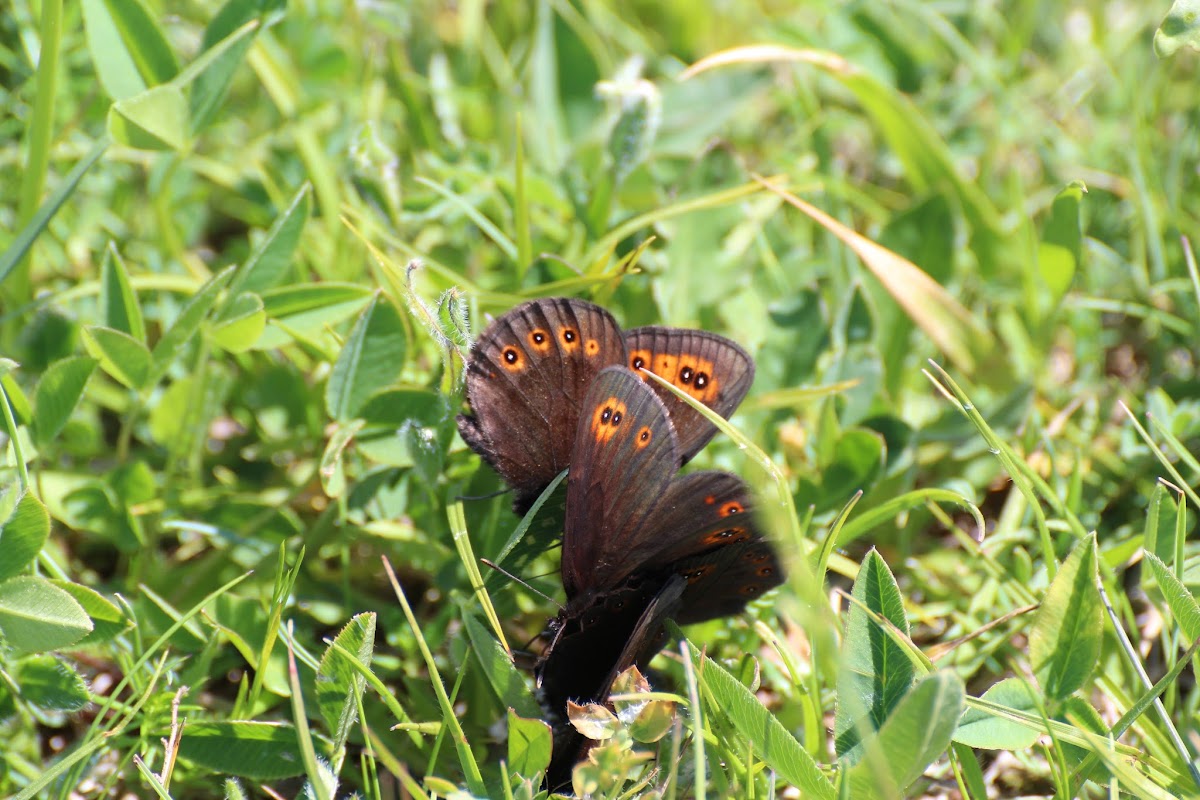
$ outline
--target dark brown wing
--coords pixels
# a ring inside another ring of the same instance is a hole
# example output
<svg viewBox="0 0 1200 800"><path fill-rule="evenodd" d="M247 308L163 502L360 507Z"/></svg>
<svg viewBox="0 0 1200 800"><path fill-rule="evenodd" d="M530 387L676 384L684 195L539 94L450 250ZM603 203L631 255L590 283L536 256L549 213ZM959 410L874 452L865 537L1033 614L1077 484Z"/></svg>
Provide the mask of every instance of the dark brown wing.
<svg viewBox="0 0 1200 800"><path fill-rule="evenodd" d="M675 433L661 400L654 391L625 367L613 367L603 370L592 383L584 402L574 440L572 467L569 474L563 539L562 578L568 599L584 593L613 588L640 565L629 550L629 543L650 528L651 520L674 477L679 459Z"/></svg>
<svg viewBox="0 0 1200 800"><path fill-rule="evenodd" d="M656 326L648 326L626 331L627 365L646 380L639 370L644 368L662 377L726 418L732 415L749 390L754 378L754 361L746 351L729 339L706 331ZM697 454L716 432L716 428L699 414L658 385L650 383L665 404L680 441L681 463L685 463Z"/></svg>
<svg viewBox="0 0 1200 800"><path fill-rule="evenodd" d="M747 604L771 589L782 584L786 577L775 552L769 543L761 539L730 544L676 564L675 571L689 582L674 618L681 625L694 623L740 613Z"/></svg>
<svg viewBox="0 0 1200 800"><path fill-rule="evenodd" d="M493 321L474 344L466 370L466 396L473 413L457 417L459 431L465 442L485 459L518 494L513 507L524 510L556 475L568 466L581 403L593 378L606 366L625 363L623 337L617 324L609 312L591 303L567 298L546 298L525 302Z"/></svg>

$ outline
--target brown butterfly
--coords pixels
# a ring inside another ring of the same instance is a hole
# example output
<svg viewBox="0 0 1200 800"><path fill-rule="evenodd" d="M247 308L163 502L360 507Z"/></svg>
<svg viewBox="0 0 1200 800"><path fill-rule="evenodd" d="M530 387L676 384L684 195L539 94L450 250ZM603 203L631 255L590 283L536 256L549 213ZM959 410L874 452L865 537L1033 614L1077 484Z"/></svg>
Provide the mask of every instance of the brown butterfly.
<svg viewBox="0 0 1200 800"><path fill-rule="evenodd" d="M483 457L516 492L514 510L522 514L560 471L568 467L583 400L597 374L606 367L625 364L635 371L645 368L673 383L724 417L731 415L748 391L754 375L754 362L742 348L726 338L702 331L653 326L622 332L609 311L588 302L566 298L547 298L527 301L494 320L473 345L466 369L466 397L473 413L457 416L459 432L469 447ZM677 467L691 459L715 435L716 427L657 384L653 387L667 408L679 440Z"/></svg>
<svg viewBox="0 0 1200 800"><path fill-rule="evenodd" d="M631 665L644 668L664 644L663 621L671 616L684 625L740 612L748 602L781 583L784 576L774 552L752 520L750 492L741 479L728 473L709 470L676 477L681 457L679 439L666 406L655 391L625 367L610 367L598 373L584 399L574 441L567 491L562 566L567 606L549 626L551 642L535 670L541 698L555 731L555 750L547 781L554 788L569 779L571 768L587 742L566 721L566 701L603 702L616 675Z"/></svg>

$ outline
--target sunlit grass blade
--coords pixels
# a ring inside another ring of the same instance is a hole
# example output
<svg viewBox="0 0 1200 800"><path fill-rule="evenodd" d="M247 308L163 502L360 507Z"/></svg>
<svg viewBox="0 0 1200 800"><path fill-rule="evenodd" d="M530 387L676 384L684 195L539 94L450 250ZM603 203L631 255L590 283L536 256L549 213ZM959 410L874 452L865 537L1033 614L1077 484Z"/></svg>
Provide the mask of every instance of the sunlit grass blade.
<svg viewBox="0 0 1200 800"><path fill-rule="evenodd" d="M336 790L336 783L323 764L318 762L309 728L301 684L294 652L289 642L294 638L291 622L288 627L288 677L292 715L306 775L308 776L308 786L312 788L316 800L332 800L332 792ZM333 782L332 787L327 781Z"/></svg>
<svg viewBox="0 0 1200 800"><path fill-rule="evenodd" d="M58 781L109 743L111 739L121 734L141 713L146 704L156 696L161 678L166 670L168 654L164 652L150 675L146 677L144 691L135 703L122 709L124 713L104 733L95 729L100 717L96 718L76 749L55 762L13 796L11 800L30 800L47 796L42 793L45 788ZM123 681L119 690L115 690L106 697L105 707L110 708L114 705L119 691L123 691L127 682Z"/></svg>
<svg viewBox="0 0 1200 800"><path fill-rule="evenodd" d="M2 286L13 270L25 257L33 243L49 224L51 219L72 195L83 177L104 154L110 143L107 138L100 138L87 155L77 163L58 188L38 209L23 226L0 257L0 286Z"/></svg>
<svg viewBox="0 0 1200 800"><path fill-rule="evenodd" d="M983 351L990 347L990 340L984 326L940 285L916 265L899 255L877 244L842 224L826 213L764 179L757 179L768 189L827 229L854 252L916 325L922 329L946 356L968 373L973 372L975 365L973 350Z"/></svg>
<svg viewBox="0 0 1200 800"><path fill-rule="evenodd" d="M388 560L385 556L382 561L386 573L411 629L427 669L430 682L443 716L443 722L449 729L466 781L471 792L478 796L486 796L486 789L478 766L449 697L442 682L439 670L405 594ZM463 673L459 672L459 681Z"/></svg>
<svg viewBox="0 0 1200 800"><path fill-rule="evenodd" d="M985 528L985 524L982 514L976 505L965 497L951 490L935 488L913 490L888 500L848 520L845 524L838 539L838 545L846 545L867 533L877 526L893 519L903 513L931 503L943 503L956 505L968 511L976 524L980 539Z"/></svg>
<svg viewBox="0 0 1200 800"><path fill-rule="evenodd" d="M1181 489L1195 505L1200 506L1200 496L1192 486L1192 482L1185 479L1168 459L1162 449L1153 439L1131 410L1123 401L1119 401L1119 405L1133 424L1139 436L1173 480L1175 485ZM1179 456L1190 468L1197 470L1196 460L1171 433L1151 417L1151 423L1168 441Z"/></svg>
<svg viewBox="0 0 1200 800"><path fill-rule="evenodd" d="M425 178L417 178L416 182L426 186L435 191L461 210L478 226L480 230L500 248L511 261L518 262L518 250L516 245L489 219L459 194L435 182Z"/></svg>
<svg viewBox="0 0 1200 800"><path fill-rule="evenodd" d="M453 542L466 572L472 588L493 631L505 652L512 655L490 596L487 591L469 539L462 502L456 501L448 506L447 511Z"/></svg>
<svg viewBox="0 0 1200 800"><path fill-rule="evenodd" d="M748 399L742 407L755 410L791 408L804 405L818 399L847 391L859 385L859 379L852 379L819 386L811 386L791 387L764 392Z"/></svg>
<svg viewBox="0 0 1200 800"><path fill-rule="evenodd" d="M609 252L620 242L632 234L652 227L657 223L696 211L724 206L738 201L762 191L763 187L753 182L727 189L665 205L640 215L635 216L614 228L598 240L585 254L580 260L585 269L596 269L588 265L602 265L607 260L602 258L605 253Z"/></svg>

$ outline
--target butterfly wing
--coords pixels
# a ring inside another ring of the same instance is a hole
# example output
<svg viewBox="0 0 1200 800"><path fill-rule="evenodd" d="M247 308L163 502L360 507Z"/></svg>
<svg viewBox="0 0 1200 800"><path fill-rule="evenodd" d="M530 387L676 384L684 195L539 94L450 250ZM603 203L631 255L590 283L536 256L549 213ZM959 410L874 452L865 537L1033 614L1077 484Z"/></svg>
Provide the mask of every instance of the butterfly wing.
<svg viewBox="0 0 1200 800"><path fill-rule="evenodd" d="M727 545L678 563L675 570L688 581L675 617L678 624L685 625L740 613L747 604L784 581L784 572L771 545L763 539L753 539Z"/></svg>
<svg viewBox="0 0 1200 800"><path fill-rule="evenodd" d="M600 372L587 393L574 437L573 464L569 474L563 539L562 576L568 600L582 593L614 587L639 564L630 557L629 544L650 527L650 521L672 481L680 458L675 433L663 403L654 391L625 367L611 367Z"/></svg>
<svg viewBox="0 0 1200 800"><path fill-rule="evenodd" d="M642 575L678 574L690 581L676 618L680 625L739 613L749 601L784 581L784 574L777 557L756 523L751 493L745 482L733 474L717 471L703 471L677 477L662 494L652 518L633 536L622 537L621 551L630 572Z"/></svg>
<svg viewBox="0 0 1200 800"><path fill-rule="evenodd" d="M644 380L651 381L637 370L648 369L689 394L725 418L731 415L747 394L754 377L754 362L747 352L731 340L705 331L654 326L646 326L626 332L627 365ZM716 433L716 428L693 409L658 385L650 384L664 402L679 438L683 464L695 456Z"/></svg>
<svg viewBox="0 0 1200 800"><path fill-rule="evenodd" d="M460 434L470 448L481 455L518 494L513 508L524 511L557 474L568 466L582 400L593 378L606 366L625 363L623 336L611 313L593 304L569 298L545 298L525 302L493 321L473 345L466 371L466 396L473 413L457 417Z"/></svg>

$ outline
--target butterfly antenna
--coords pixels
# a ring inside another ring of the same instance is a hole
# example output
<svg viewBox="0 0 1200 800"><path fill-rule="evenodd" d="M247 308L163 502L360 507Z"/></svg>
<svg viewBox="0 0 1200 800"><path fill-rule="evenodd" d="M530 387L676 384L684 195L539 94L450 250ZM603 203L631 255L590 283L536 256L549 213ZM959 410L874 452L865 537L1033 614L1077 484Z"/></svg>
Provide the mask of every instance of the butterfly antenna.
<svg viewBox="0 0 1200 800"><path fill-rule="evenodd" d="M481 562L492 569L497 571L541 597L553 604L561 611L565 610L564 606L554 599L525 581L519 578L493 562L485 558L480 558Z"/></svg>

